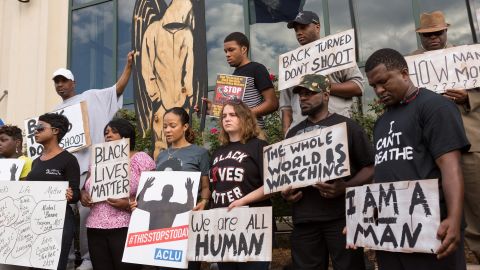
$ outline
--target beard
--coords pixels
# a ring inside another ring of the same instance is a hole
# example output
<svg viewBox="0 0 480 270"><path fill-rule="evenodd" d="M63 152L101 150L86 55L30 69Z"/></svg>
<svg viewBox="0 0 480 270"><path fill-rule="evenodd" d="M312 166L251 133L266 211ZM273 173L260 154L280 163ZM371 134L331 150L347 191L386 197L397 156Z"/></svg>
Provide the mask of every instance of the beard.
<svg viewBox="0 0 480 270"><path fill-rule="evenodd" d="M315 106L313 106L309 108L304 110L304 109L301 110L301 114L304 116L312 116L322 111L323 107L324 107L325 103L321 103Z"/></svg>

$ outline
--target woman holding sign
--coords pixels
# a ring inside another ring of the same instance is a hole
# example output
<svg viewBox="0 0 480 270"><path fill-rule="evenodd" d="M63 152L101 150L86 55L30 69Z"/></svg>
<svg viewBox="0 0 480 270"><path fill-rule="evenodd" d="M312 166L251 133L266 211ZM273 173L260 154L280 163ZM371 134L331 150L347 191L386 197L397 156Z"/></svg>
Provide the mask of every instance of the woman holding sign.
<svg viewBox="0 0 480 270"><path fill-rule="evenodd" d="M219 138L222 146L213 153L211 161L210 180L213 186L212 196L213 200L212 208L228 207L230 209L241 206L257 207L262 206L271 206L271 202L268 195L264 195L263 188L263 147L269 144L264 139L263 133L257 125L255 117L247 106L241 101L234 100L227 102L224 106L219 120L222 128ZM263 262L225 263L223 262L218 264L220 270L265 270L269 269L269 262Z"/></svg>
<svg viewBox="0 0 480 270"><path fill-rule="evenodd" d="M92 263L94 269L101 269L122 270L139 269L143 266L121 262L122 258L130 220L131 213L129 203L129 198L115 199L110 198L105 201L93 203L90 196L89 191L92 185L92 178L89 176L86 181L85 186L81 192L81 202L83 206L91 208L86 221L88 242L88 245ZM104 130L105 141L108 142L128 138L130 139L130 196L134 197L136 193L140 177L142 171L149 171L155 169L155 164L152 158L145 153L134 151L135 145L135 129L131 123L124 119L112 119L106 126Z"/></svg>
<svg viewBox="0 0 480 270"><path fill-rule="evenodd" d="M61 140L68 131L69 123L68 119L64 115L48 113L40 116L34 133L36 142L43 145L44 149L40 157L34 160L32 164L32 168L26 179L28 181L68 181L69 186L66 192L66 198L68 203L66 207L65 219L63 228L62 243L59 261L57 269L64 270L67 266L68 254L72 243L74 231L74 215L72 209L69 204L75 203L79 200L80 194L79 188L80 174L79 165L76 158L70 153L59 146Z"/></svg>
<svg viewBox="0 0 480 270"><path fill-rule="evenodd" d="M21 168L20 179L21 180L25 179L31 169L32 161L29 157L22 155L22 146L23 142L21 129L16 126L10 125L5 125L0 128L0 155L4 158L9 158L20 159L25 161L23 168ZM10 170L13 176L19 168L13 167Z"/></svg>

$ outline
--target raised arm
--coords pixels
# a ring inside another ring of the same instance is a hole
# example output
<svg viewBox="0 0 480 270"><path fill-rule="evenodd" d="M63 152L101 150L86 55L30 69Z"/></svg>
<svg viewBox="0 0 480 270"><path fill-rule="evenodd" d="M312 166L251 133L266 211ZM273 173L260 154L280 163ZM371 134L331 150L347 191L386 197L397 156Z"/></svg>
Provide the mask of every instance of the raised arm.
<svg viewBox="0 0 480 270"><path fill-rule="evenodd" d="M131 75L133 59L134 51L130 51L127 55L127 61L124 68L123 72L118 80L116 84L116 88L117 96L121 96L123 93L128 83L129 79Z"/></svg>

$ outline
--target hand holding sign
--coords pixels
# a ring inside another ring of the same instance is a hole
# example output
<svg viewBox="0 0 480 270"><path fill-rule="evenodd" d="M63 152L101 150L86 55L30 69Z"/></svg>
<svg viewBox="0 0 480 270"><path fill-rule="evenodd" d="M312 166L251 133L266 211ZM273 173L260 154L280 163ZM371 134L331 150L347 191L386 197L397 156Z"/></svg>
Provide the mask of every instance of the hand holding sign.
<svg viewBox="0 0 480 270"><path fill-rule="evenodd" d="M71 201L73 197L73 189L72 191L71 187L68 187L66 190L66 199L67 201Z"/></svg>
<svg viewBox="0 0 480 270"><path fill-rule="evenodd" d="M450 99L455 102L455 103L460 105L464 104L468 102L468 95L467 90L463 89L448 89L444 94L444 96Z"/></svg>
<svg viewBox="0 0 480 270"><path fill-rule="evenodd" d="M302 191L298 191L290 186L281 192L281 195L286 201L291 202L295 202L299 201L302 197L303 196Z"/></svg>
<svg viewBox="0 0 480 270"><path fill-rule="evenodd" d="M80 197L80 199L82 206L87 207L92 207L93 203L93 202L89 193L85 190L81 190Z"/></svg>
<svg viewBox="0 0 480 270"><path fill-rule="evenodd" d="M130 208L130 204L128 198L124 198L118 199L108 198L107 201L108 204L120 210L129 210Z"/></svg>

